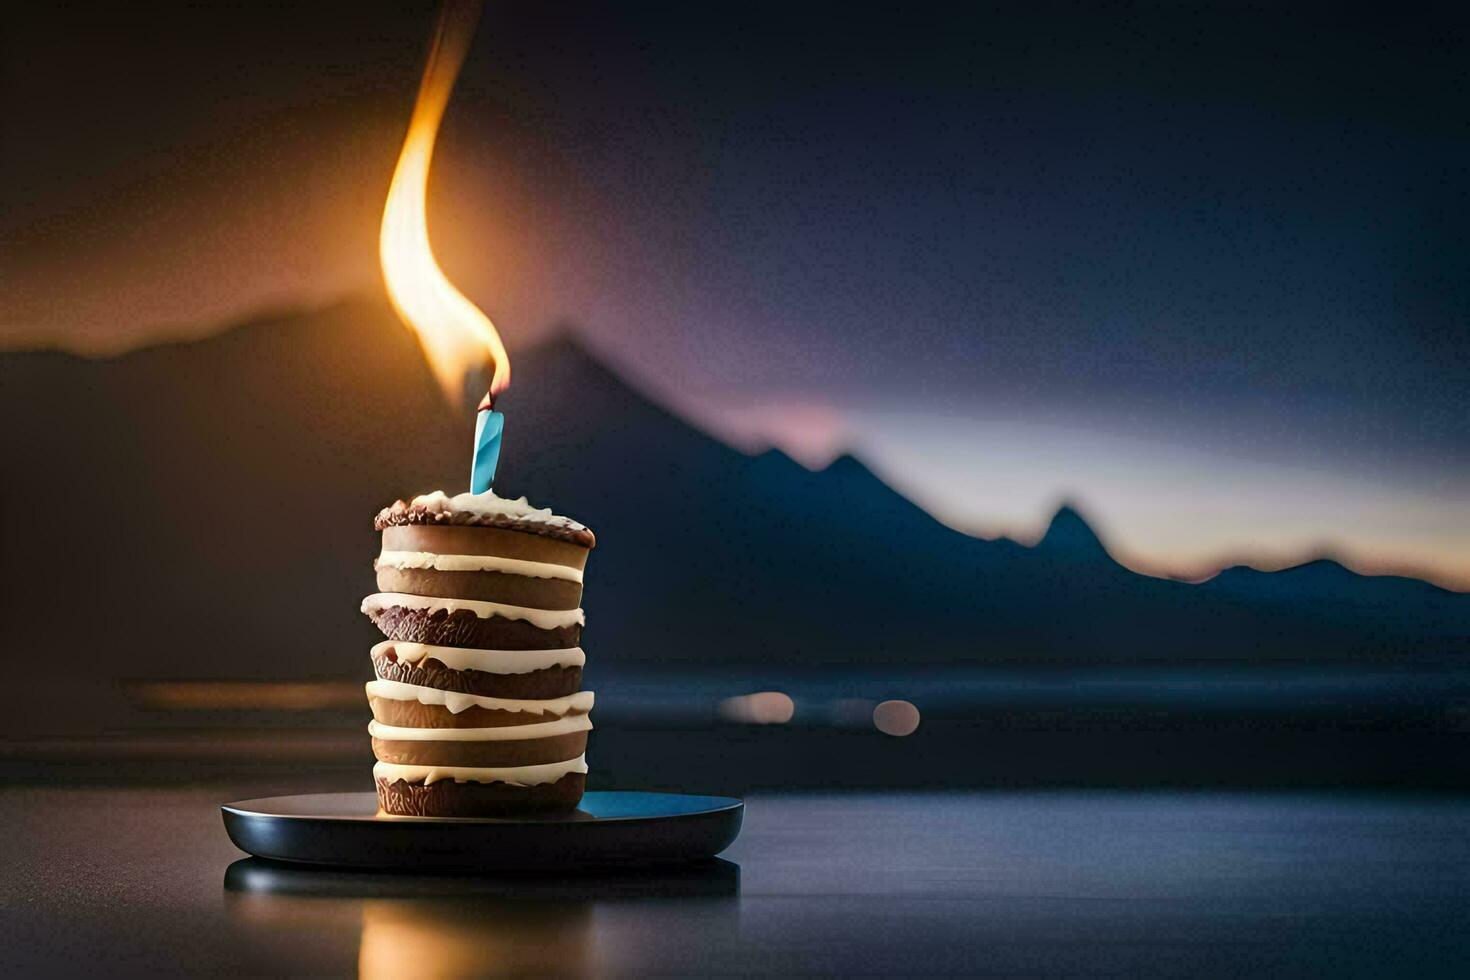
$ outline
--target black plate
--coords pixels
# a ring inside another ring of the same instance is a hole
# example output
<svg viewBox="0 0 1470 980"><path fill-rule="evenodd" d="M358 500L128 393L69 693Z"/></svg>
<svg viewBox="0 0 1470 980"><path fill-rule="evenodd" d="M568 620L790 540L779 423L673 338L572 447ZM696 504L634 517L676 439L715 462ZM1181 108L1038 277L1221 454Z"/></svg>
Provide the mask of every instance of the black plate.
<svg viewBox="0 0 1470 980"><path fill-rule="evenodd" d="M744 803L736 798L636 792L587 792L576 812L519 817L472 819L378 817L375 792L286 796L236 802L221 807L226 831L237 847L258 857L301 864L350 868L412 870L447 869L567 869L676 863L711 857L727 848L740 832Z"/></svg>

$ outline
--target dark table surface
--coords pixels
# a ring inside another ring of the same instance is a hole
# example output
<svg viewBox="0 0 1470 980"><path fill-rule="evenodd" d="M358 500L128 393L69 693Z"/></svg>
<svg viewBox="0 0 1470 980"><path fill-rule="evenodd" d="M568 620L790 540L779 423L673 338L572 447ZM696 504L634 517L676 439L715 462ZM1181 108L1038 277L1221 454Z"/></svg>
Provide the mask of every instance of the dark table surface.
<svg viewBox="0 0 1470 980"><path fill-rule="evenodd" d="M312 974L411 977L544 973L619 976L732 974L1207 976L1232 975L1470 976L1470 798L1164 793L1029 793L777 795L749 799L744 832L722 861L679 871L575 877L415 877L301 871L244 858L223 835L217 804L240 798L325 788L300 778L179 788L10 786L0 790L0 917L4 917L0 969L8 975L180 973Z"/></svg>

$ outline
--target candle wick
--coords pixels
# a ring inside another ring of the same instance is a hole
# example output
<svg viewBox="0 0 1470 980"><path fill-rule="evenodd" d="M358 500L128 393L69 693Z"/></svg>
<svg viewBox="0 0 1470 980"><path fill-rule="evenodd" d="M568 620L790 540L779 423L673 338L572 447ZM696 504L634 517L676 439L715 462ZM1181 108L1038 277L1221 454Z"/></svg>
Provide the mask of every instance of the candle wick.
<svg viewBox="0 0 1470 980"><path fill-rule="evenodd" d="M477 411L493 410L494 400L492 394L487 391L487 392L479 404Z"/></svg>

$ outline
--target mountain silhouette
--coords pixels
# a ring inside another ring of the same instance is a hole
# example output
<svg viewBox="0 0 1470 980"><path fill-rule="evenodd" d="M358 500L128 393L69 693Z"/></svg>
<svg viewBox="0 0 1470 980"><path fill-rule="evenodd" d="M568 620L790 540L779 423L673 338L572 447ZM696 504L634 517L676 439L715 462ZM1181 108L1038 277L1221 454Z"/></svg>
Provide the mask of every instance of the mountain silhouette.
<svg viewBox="0 0 1470 980"><path fill-rule="evenodd" d="M1021 661L1264 660L1460 654L1470 645L1470 598L1412 580L1364 577L1324 561L1273 574L1235 567L1198 586L1137 575L1115 562L1075 507L1063 506L1036 547L970 537L940 524L848 455L813 473L776 450L750 457L711 438L637 392L569 333L516 355L516 384L499 400L508 422L497 490L584 520L600 537L589 567L587 647L602 663L747 664L751 669ZM30 684L48 687L85 677L357 677L375 633L356 608L372 586L373 514L396 497L465 487L473 413L446 407L414 339L383 302L355 302L252 322L205 340L161 346L98 362L52 352L0 354L0 398L12 422L0 437L6 472L0 493L0 553L6 586L0 603Z"/></svg>
<svg viewBox="0 0 1470 980"><path fill-rule="evenodd" d="M1103 567L1115 564L1098 535L1073 504L1064 502L1053 516L1046 531L1035 547L1039 553L1071 561L1089 563Z"/></svg>
<svg viewBox="0 0 1470 980"><path fill-rule="evenodd" d="M1390 575L1367 576L1353 571L1334 560L1322 558L1268 573L1248 566L1231 566L1203 583L1212 590L1276 600L1318 600L1352 602L1412 602L1418 600L1435 601L1450 592L1432 583L1407 577Z"/></svg>

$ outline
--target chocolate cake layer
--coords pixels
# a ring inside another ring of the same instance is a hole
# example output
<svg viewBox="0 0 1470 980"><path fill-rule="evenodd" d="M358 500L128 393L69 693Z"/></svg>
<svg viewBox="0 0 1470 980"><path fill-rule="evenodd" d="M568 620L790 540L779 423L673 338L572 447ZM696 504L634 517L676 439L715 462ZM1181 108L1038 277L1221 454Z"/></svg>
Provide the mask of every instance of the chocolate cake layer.
<svg viewBox="0 0 1470 980"><path fill-rule="evenodd" d="M577 582L553 578L542 578L492 571L449 571L415 568L398 568L378 563L376 570L378 591L447 598L473 599L540 609L565 610L578 608L582 593L582 585Z"/></svg>
<svg viewBox="0 0 1470 980"><path fill-rule="evenodd" d="M367 686L374 722L369 736L380 765L375 777L381 809L392 814L453 817L574 808L582 796L586 776L566 770L583 768L591 694L580 694L582 573L595 538L586 527L520 500L504 500L491 494L450 496L436 491L382 510L374 523L382 533L382 551L374 565L379 593L364 600L363 609L388 639L371 651L377 681ZM559 702L560 714L524 702ZM467 703L466 695L519 703ZM475 783L475 777L509 780L505 782ZM541 779L555 779L552 783L521 786Z"/></svg>
<svg viewBox="0 0 1470 980"><path fill-rule="evenodd" d="M528 710L510 711L474 705L453 713L447 706L368 695L374 720L382 724L408 728L486 728L544 723L572 713L568 710L561 714L532 712Z"/></svg>
<svg viewBox="0 0 1470 980"><path fill-rule="evenodd" d="M374 521L374 529L381 530L402 526L462 526L508 530L566 542L589 549L595 545L595 537L590 529L574 522L552 523L499 513L478 513L470 511L444 511L400 500L379 512Z"/></svg>
<svg viewBox="0 0 1470 980"><path fill-rule="evenodd" d="M476 741L427 741L372 738L373 752L378 761L402 765L474 767L498 767L540 765L574 759L585 752L588 732L582 731L541 738L516 740Z"/></svg>
<svg viewBox="0 0 1470 980"><path fill-rule="evenodd" d="M461 670L451 669L430 655L414 663L400 662L391 650L372 657L376 676L382 679L468 694L506 698L544 700L572 694L580 689L582 667L554 667L517 674L497 674L473 669Z"/></svg>
<svg viewBox="0 0 1470 980"><path fill-rule="evenodd" d="M524 620L514 620L496 616L481 618L471 611L422 610L391 606L368 615L388 639L442 646L505 650L566 649L579 646L582 630L580 624L543 630Z"/></svg>
<svg viewBox="0 0 1470 980"><path fill-rule="evenodd" d="M575 808L584 794L585 774L569 773L556 782L533 786L515 786L505 783L456 782L448 779L426 784L379 778L376 782L379 805L384 812L401 816L464 817L492 816L504 814Z"/></svg>
<svg viewBox="0 0 1470 980"><path fill-rule="evenodd" d="M580 570L585 568L589 548L581 545L522 531L490 527L439 525L405 525L382 528L382 550L450 555L489 555L518 560L561 565Z"/></svg>

